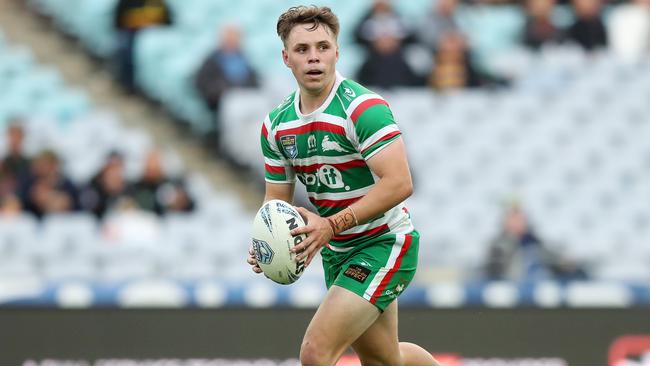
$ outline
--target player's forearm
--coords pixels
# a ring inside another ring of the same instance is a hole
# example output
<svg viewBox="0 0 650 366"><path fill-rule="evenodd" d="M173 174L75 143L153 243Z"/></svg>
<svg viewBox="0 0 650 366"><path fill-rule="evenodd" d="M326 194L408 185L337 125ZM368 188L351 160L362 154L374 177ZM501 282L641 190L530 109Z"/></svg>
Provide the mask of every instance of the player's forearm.
<svg viewBox="0 0 650 366"><path fill-rule="evenodd" d="M386 176L380 179L372 189L362 198L345 209L335 214L328 217L331 223L335 234L338 234L355 226L364 223L370 219L379 216L402 202L411 195L413 190L412 181L409 175L404 176Z"/></svg>

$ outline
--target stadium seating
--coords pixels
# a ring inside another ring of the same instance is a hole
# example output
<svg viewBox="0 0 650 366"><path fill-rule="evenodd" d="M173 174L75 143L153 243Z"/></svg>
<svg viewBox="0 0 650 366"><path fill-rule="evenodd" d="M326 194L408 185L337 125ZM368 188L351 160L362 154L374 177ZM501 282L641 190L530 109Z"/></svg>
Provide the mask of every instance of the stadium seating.
<svg viewBox="0 0 650 366"><path fill-rule="evenodd" d="M188 123L195 132L203 134L212 130L210 113L193 88L194 73L204 58L217 44L219 28L232 22L241 25L245 34L244 47L253 65L259 72L264 86L271 89L277 88L284 94L291 82L279 55L280 42L274 32L276 16L289 7L302 4L296 0L273 1L239 1L234 3L223 0L194 0L190 1L168 1L174 15L174 24L170 27L163 27L144 30L135 45L136 80L139 86L152 98L163 103L180 120ZM34 7L44 14L53 17L65 32L78 37L93 54L105 58L110 57L117 43L117 35L112 28L112 13L117 0L79 1L78 11L70 12L68 3L60 0L30 0ZM500 54L510 49L517 41L517 34L523 23L521 11L516 7L461 7L458 18L462 28L467 32L478 60L485 69L496 69L494 60ZM340 15L341 31L339 38L341 50L346 56L341 58L338 67L345 75L353 76L363 60L363 51L353 41L354 26L370 5L371 1L329 1L323 2ZM398 11L409 19L409 23L415 28L431 7L431 1L427 0L394 2ZM559 11L558 18L567 18L566 12ZM418 64L416 55L412 63ZM181 47L184 52L177 52Z"/></svg>
<svg viewBox="0 0 650 366"><path fill-rule="evenodd" d="M625 64L608 53L589 56L570 46L544 48L536 55L513 47L523 18L517 8L464 8L460 20L485 68L514 77L513 88L497 91L462 91L442 94L420 89L381 91L391 105L405 138L415 181L415 194L406 202L422 235L419 273L414 285L404 294L402 304L447 307L478 305L493 307L530 306L625 306L650 303L647 282L650 278L650 147L647 143L650 85L647 59L640 65ZM321 266L311 266L297 285L280 289L264 279L252 277L243 257L248 249L250 216L236 199L214 191L201 175L194 173L188 178L190 192L197 197L197 213L158 218L142 214L110 217L103 223L86 214L52 216L39 223L29 215L0 220L0 304L14 305L33 304L67 306L267 306L271 305L314 306L324 294ZM262 179L259 137L261 119L291 90L290 75L279 59L279 42L273 32L275 16L296 1L257 1L171 0L177 22L172 28L154 28L144 31L136 44L137 82L145 92L201 133L207 132L210 116L192 88L193 71L215 44L217 30L227 21L237 20L247 32L247 50L258 69L263 71L264 85L260 91L233 91L224 98L222 147L241 165ZM30 50L5 43L0 35L0 126L12 115L27 115L27 150L31 153L50 146L64 157L66 172L77 182L86 181L98 168L109 151L118 150L125 154L128 178L137 177L146 152L154 143L145 132L126 129L112 112L97 110L83 92L67 87L57 70L35 64ZM549 280L536 283L483 282L480 273L490 239L497 234L506 202L521 200L538 232L552 247L587 266L595 281L564 284ZM31 0L34 7L55 18L65 32L80 38L93 54L108 58L116 42L110 23L115 0L76 1L79 12L63 12L70 2L59 0ZM363 54L351 41L351 27L368 6L368 1L333 1L325 2L341 15L342 73L352 76ZM400 10L416 23L430 5L427 0L396 2ZM176 172L183 172L182 162L168 158L167 163ZM572 16L560 7L556 17L567 24ZM0 133L0 148L4 149L4 136Z"/></svg>

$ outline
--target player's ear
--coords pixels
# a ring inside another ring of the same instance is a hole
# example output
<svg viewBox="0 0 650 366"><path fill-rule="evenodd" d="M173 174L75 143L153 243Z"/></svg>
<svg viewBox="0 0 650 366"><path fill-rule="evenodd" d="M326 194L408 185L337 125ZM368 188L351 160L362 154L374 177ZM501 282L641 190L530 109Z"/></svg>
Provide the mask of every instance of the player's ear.
<svg viewBox="0 0 650 366"><path fill-rule="evenodd" d="M288 54L285 47L284 49L283 47L282 52L282 58L284 63L287 67L291 67L288 58Z"/></svg>

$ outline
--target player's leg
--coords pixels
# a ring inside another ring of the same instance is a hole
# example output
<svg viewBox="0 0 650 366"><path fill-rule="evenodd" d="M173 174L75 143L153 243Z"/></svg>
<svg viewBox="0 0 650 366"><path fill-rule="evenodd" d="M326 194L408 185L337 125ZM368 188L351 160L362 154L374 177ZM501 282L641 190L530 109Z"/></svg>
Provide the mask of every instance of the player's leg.
<svg viewBox="0 0 650 366"><path fill-rule="evenodd" d="M421 347L415 344L406 342L398 342L398 312L397 301L393 301L369 328L353 343L352 347L361 359L362 365L366 366L383 365L426 366L441 366L430 353Z"/></svg>
<svg viewBox="0 0 650 366"><path fill-rule="evenodd" d="M300 352L300 363L307 366L316 365L333 365L347 348L375 322L380 313L378 309L367 301L351 291L335 285L331 287L309 325L304 337Z"/></svg>

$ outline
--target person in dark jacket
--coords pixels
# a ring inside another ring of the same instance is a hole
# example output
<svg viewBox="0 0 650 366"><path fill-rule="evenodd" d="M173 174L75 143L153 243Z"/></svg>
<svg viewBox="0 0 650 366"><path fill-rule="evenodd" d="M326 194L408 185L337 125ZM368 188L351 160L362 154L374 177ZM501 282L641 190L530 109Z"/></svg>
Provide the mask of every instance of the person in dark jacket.
<svg viewBox="0 0 650 366"><path fill-rule="evenodd" d="M567 31L567 38L575 42L588 51L606 47L608 44L607 32L602 19L602 0L573 0L573 5L576 18L575 22L571 25Z"/></svg>
<svg viewBox="0 0 650 366"><path fill-rule="evenodd" d="M214 119L214 129L218 135L220 127L218 116L221 99L225 92L233 88L250 88L259 86L258 78L256 72L244 54L241 42L241 31L237 25L228 25L222 29L219 46L204 60L196 75L195 82L197 90L213 113Z"/></svg>
<svg viewBox="0 0 650 366"><path fill-rule="evenodd" d="M126 199L129 185L124 176L124 163L123 158L118 152L113 152L108 157L104 165L101 169L81 191L79 200L82 209L93 213L98 218L103 218L107 212L119 206L120 203Z"/></svg>
<svg viewBox="0 0 650 366"><path fill-rule="evenodd" d="M56 153L50 150L44 150L33 159L31 166L31 174L27 177L25 182L19 185L21 192L20 196L26 210L32 213L37 217L40 218L47 214L76 211L79 207L78 202L78 192L77 188L67 176L62 172L59 158Z"/></svg>
<svg viewBox="0 0 650 366"><path fill-rule="evenodd" d="M154 149L147 156L143 173L140 179L132 185L129 191L129 195L137 207L145 211L153 212L160 216L170 212L189 212L194 210L195 206L194 201L187 190L184 183L181 179L175 179L167 175L163 167L163 157L161 152Z"/></svg>
<svg viewBox="0 0 650 366"><path fill-rule="evenodd" d="M586 279L587 274L581 266L551 250L548 246L538 235L530 224L526 214L519 204L514 204L507 209L504 217L503 226L498 235L491 241L485 268L485 274L488 279L520 281L539 280L554 278L563 280Z"/></svg>
<svg viewBox="0 0 650 366"><path fill-rule="evenodd" d="M543 45L552 42L560 41L562 34L561 30L552 22L552 14L557 0L526 0L526 21L522 38L523 44L529 48L537 51Z"/></svg>
<svg viewBox="0 0 650 366"><path fill-rule="evenodd" d="M376 36L365 60L358 71L357 80L361 83L373 87L377 87L385 89L394 87L424 86L424 79L418 76L407 62L404 51L403 45L401 40L389 34L381 34Z"/></svg>

